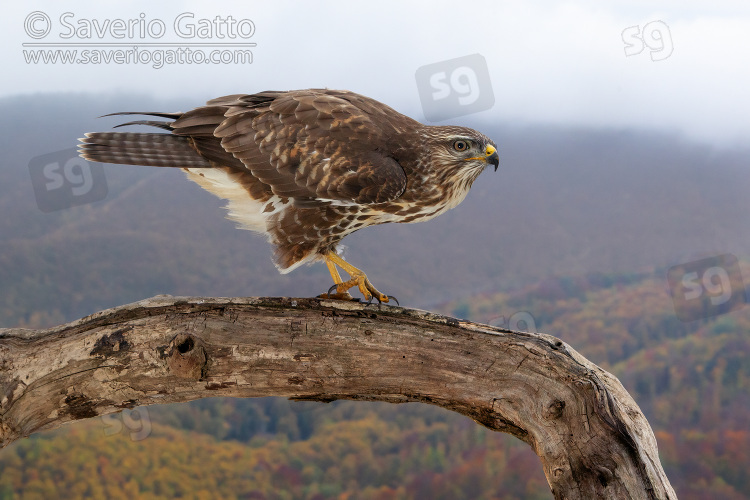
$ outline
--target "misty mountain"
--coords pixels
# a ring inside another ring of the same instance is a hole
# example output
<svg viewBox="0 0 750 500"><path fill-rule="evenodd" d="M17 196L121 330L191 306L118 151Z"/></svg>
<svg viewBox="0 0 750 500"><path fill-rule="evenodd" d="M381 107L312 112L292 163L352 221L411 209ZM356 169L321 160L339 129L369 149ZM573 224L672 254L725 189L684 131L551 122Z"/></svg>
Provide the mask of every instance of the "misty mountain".
<svg viewBox="0 0 750 500"><path fill-rule="evenodd" d="M547 276L664 268L704 256L730 252L740 256L750 254L750 221L746 216L745 194L750 190L750 150L719 149L671 135L643 130L594 129L547 126L515 126L499 118L496 123L479 123L468 118L453 123L474 127L497 141L502 162L497 173L488 170L478 179L463 205L431 222L416 224L389 224L360 231L345 239L346 258L366 271L376 286L411 307L427 307L476 292L519 288ZM70 320L97 310L159 294L239 296L260 295L311 296L325 291L331 284L325 265L307 266L282 277L270 262L271 249L262 236L236 229L224 216L223 202L192 183L179 170L117 165L105 165L106 197L100 201L46 213L39 210L28 165L33 158L74 147L84 132L108 130L123 117L95 118L110 112L128 110L176 111L198 106L200 102L160 102L138 95L44 94L0 100L0 121L3 161L0 170L0 291L6 300L0 311L3 326L40 325Z"/></svg>

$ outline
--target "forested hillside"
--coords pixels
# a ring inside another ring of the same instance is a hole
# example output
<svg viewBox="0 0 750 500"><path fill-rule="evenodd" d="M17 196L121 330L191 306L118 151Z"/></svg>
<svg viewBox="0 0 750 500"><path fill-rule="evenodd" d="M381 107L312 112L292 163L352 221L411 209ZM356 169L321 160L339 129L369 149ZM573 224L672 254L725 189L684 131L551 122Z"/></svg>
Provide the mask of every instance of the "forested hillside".
<svg viewBox="0 0 750 500"><path fill-rule="evenodd" d="M364 268L378 288L399 298L402 304L502 326L533 323L535 329L562 338L584 355L617 375L641 406L656 432L666 471L681 499L750 498L750 340L750 307L687 323L677 318L667 282L668 267L729 252L739 256L745 280L750 279L750 225L745 198L750 190L750 151L690 143L677 136L629 130L532 127L466 122L491 136L500 147L501 169L481 175L463 205L429 223L368 228L347 238L346 259ZM422 404L390 405L358 402L298 403L272 398L257 400L209 399L183 405L142 408L110 419L96 419L28 438L0 451L0 498L173 498L177 496L204 498L552 498L537 458L524 443L486 430L464 417ZM206 296L313 296L331 286L325 265L305 267L283 276L275 271L265 239L233 227L224 217L222 202L188 181L180 171L105 165L107 196L99 201L49 213L40 211L27 168L32 157L72 148L85 131L108 130L118 119L93 117L120 110L185 109L197 103L157 102L138 96L42 95L0 101L0 212L0 327L45 327L158 294Z"/></svg>
<svg viewBox="0 0 750 500"><path fill-rule="evenodd" d="M270 398L255 400L215 399L138 410L141 418L147 418L148 433L138 420L115 428L108 419L85 422L23 440L0 452L0 498L48 498L54 495L123 498L144 495L167 499L182 496L237 498L394 498L551 498L538 458L519 440L486 430L461 416L422 404L391 405L359 402L311 403ZM719 317L691 323L677 322L662 273L635 275L601 275L547 279L516 293L488 293L442 305L442 312L496 324L521 312L535 323L538 330L558 335L586 356L617 375L642 408L655 431L666 471L681 499L724 498L737 499L750 497L750 485L746 472L750 459L750 372L749 307Z"/></svg>
<svg viewBox="0 0 750 500"><path fill-rule="evenodd" d="M484 322L497 323L498 318L509 319L519 312L529 312L538 331L553 334L568 342L588 358L616 375L638 403L655 431L666 472L680 498L750 498L750 481L747 474L750 456L750 306L725 315L687 323L680 322L676 317L665 277L665 269L655 273L616 275L595 275L547 279L520 292L488 294L446 304L443 310ZM743 276L750 276L750 266L743 262Z"/></svg>

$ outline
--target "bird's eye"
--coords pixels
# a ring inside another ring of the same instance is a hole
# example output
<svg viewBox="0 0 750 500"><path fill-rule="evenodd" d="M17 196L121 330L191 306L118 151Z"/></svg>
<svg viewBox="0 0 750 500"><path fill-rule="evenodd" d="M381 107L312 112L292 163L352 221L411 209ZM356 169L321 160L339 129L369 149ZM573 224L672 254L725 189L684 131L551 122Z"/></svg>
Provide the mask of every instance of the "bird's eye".
<svg viewBox="0 0 750 500"><path fill-rule="evenodd" d="M458 140L453 143L453 149L459 152L463 152L469 149L469 145L467 141L463 140Z"/></svg>

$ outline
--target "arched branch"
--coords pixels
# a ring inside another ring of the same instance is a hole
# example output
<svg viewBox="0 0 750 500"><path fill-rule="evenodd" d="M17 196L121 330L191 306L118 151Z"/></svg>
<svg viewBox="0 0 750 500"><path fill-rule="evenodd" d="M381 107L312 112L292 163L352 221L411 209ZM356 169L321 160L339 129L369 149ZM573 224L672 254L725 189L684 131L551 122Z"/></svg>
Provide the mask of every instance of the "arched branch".
<svg viewBox="0 0 750 500"><path fill-rule="evenodd" d="M0 445L70 421L98 416L142 405L181 402L216 396L245 397L275 396L322 401L345 399L397 402L416 401L434 404L466 415L490 429L509 433L528 443L539 456L555 498L677 498L660 464L654 435L639 408L615 377L593 364L557 338L543 334L514 332L411 309L316 299L260 298L192 298L160 296L104 311L63 326L45 330L4 329L0 333Z"/></svg>

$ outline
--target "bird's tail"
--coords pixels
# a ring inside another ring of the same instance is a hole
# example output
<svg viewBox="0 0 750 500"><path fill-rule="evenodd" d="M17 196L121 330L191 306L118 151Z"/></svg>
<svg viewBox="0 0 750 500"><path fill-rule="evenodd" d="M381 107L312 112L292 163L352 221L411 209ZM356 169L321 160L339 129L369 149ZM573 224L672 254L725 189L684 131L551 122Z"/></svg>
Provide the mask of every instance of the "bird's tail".
<svg viewBox="0 0 750 500"><path fill-rule="evenodd" d="M85 133L85 138L80 138L79 153L84 159L97 162L161 167L206 168L211 167L209 161L199 154L191 143L192 139L187 136L174 135L170 133L104 132ZM151 121L137 121L119 125L148 125L172 131L171 122ZM182 114L146 113L114 113L118 114L146 114L159 116L167 118L177 118Z"/></svg>
<svg viewBox="0 0 750 500"><path fill-rule="evenodd" d="M86 133L84 138L79 139L82 143L79 147L79 153L84 159L95 162L163 167L202 168L212 167L210 163L198 153L190 144L188 137L154 133L131 133L98 132L94 133Z"/></svg>

